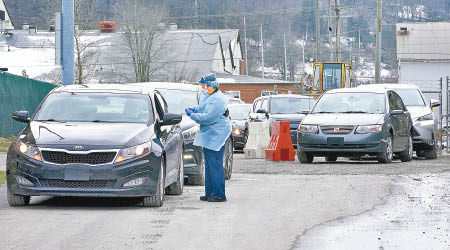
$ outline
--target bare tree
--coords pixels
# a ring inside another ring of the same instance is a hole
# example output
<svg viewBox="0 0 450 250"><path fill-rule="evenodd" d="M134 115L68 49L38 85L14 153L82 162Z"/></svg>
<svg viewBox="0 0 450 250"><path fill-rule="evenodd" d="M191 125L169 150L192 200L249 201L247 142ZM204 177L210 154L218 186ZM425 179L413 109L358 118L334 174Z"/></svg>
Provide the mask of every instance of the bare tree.
<svg viewBox="0 0 450 250"><path fill-rule="evenodd" d="M133 1L124 1L120 3L121 26L123 30L123 37L130 52L136 82L146 82L151 80L153 74L164 67L168 62L168 57L167 42L169 38L162 24L167 12L164 8L157 5L151 4L151 1L139 0Z"/></svg>

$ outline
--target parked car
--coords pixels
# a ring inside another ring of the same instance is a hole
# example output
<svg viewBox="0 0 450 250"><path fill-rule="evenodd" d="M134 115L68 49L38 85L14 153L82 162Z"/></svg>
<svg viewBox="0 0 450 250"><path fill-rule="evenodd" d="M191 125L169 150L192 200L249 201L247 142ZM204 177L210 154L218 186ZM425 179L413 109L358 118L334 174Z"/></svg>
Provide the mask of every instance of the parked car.
<svg viewBox="0 0 450 250"><path fill-rule="evenodd" d="M247 120L245 128L245 142L248 137L248 122L263 121L268 120L270 124L273 121L290 121L290 131L292 142L295 148L297 144L297 130L300 123L305 116L304 112L310 111L316 102L314 98L302 95L286 94L281 95L273 95L260 97L254 100L252 109Z"/></svg>
<svg viewBox="0 0 450 250"><path fill-rule="evenodd" d="M200 85L173 83L163 82L165 83L150 82L148 83L138 83L134 85L157 89L164 97L167 102L169 111L173 113L181 114L183 118L180 125L183 135L185 148L183 156L185 169L184 173L188 178L188 183L196 185L204 185L205 165L202 147L194 146L193 144L196 133L200 130L200 126L191 119L185 113L185 108L198 106L202 93L202 89ZM226 147L224 157L224 166L227 180L231 178L233 159L233 139L230 134L230 138L226 143Z"/></svg>
<svg viewBox="0 0 450 250"><path fill-rule="evenodd" d="M245 123L252 108L252 104L231 104L229 105L228 106L229 110L233 128L232 132L234 149L237 150L242 150L245 146L245 138L244 134L245 128Z"/></svg>
<svg viewBox="0 0 450 250"><path fill-rule="evenodd" d="M413 149L418 157L424 157L428 159L436 159L437 155L436 148L437 144L437 123L432 110L435 107L440 106L440 102L432 98L428 104L421 90L416 85L410 84L371 84L369 85L361 85L357 88L377 88L394 90L402 99L407 109L410 113L412 118L414 130L413 131Z"/></svg>
<svg viewBox="0 0 450 250"><path fill-rule="evenodd" d="M183 191L184 179L182 154L183 142L181 131L177 125L182 119L180 115L167 113L167 105L163 97L155 90L122 85L75 85L60 87L52 90L39 106L31 119L27 111L14 111L12 119L28 124L18 135L16 140L11 144L7 156L7 191L8 203L12 206L23 206L29 204L30 196L81 196L104 197L142 197L144 206L157 207L162 206L165 194L181 195Z"/></svg>
<svg viewBox="0 0 450 250"><path fill-rule="evenodd" d="M377 157L379 162L388 163L392 161L394 154L399 154L401 161L411 161L413 152L412 125L411 116L404 105L400 96L392 90L382 89L370 89L348 88L331 90L322 95L313 109L303 120L298 129L298 143L297 150L298 158L301 163L311 163L315 156L325 156L327 161L336 161L338 157L359 157L366 154Z"/></svg>

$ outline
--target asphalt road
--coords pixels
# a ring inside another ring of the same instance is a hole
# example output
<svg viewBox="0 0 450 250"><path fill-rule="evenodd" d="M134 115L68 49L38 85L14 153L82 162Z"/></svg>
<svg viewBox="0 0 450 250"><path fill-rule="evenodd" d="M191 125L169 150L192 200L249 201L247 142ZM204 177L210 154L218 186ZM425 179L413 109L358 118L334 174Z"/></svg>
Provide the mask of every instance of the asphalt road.
<svg viewBox="0 0 450 250"><path fill-rule="evenodd" d="M326 163L320 158L312 164L280 163L243 159L242 155L235 155L233 178L227 182L227 196L229 201L225 203L211 203L199 201L199 196L203 194L203 187L187 186L183 195L166 197L163 208L143 208L136 199L51 198L47 197L32 198L31 206L22 208L11 208L7 206L5 186L0 187L0 249L212 249L428 249L449 249L450 216L448 212L450 207L450 157L446 156L432 161L418 160L408 163L379 164L368 160L353 162L339 159L337 163Z"/></svg>

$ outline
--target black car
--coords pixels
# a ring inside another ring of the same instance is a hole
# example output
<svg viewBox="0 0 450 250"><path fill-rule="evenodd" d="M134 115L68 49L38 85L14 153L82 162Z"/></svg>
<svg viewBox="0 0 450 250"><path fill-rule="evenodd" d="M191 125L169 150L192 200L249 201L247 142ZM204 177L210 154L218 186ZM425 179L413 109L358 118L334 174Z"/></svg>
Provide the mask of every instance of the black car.
<svg viewBox="0 0 450 250"><path fill-rule="evenodd" d="M413 152L413 129L411 117L401 98L396 92L386 89L377 89L345 88L331 90L322 95L310 113L303 120L298 129L298 145L297 150L298 158L301 163L311 163L315 156L325 156L326 161L336 161L338 157L360 157L364 155L376 156L380 163L391 163L394 154L398 155L403 162L411 161Z"/></svg>
<svg viewBox="0 0 450 250"><path fill-rule="evenodd" d="M185 108L198 106L202 94L202 89L200 85L164 82L160 83L156 82L149 82L147 83L138 83L133 85L140 86L144 86L148 88L157 89L164 97L167 102L170 113L182 114L183 119L180 125L183 134L185 147L183 156L185 169L184 173L188 178L188 183L196 185L204 185L205 163L202 148L194 145L193 142L196 134L201 127L185 114ZM226 143L226 147L224 157L224 166L226 174L226 180L231 178L233 158L233 141L230 135L230 139Z"/></svg>
<svg viewBox="0 0 450 250"><path fill-rule="evenodd" d="M51 91L37 109L33 117L29 118L28 111L18 111L13 114L13 119L27 124L10 147L7 156L7 191L8 201L11 206L21 206L29 204L30 196L80 196L103 197L142 197L144 206L159 206L163 204L164 194L182 195L184 182L184 172L182 156L183 148L182 134L178 124L183 119L180 115L167 113L167 103L158 91L129 86L128 85L76 85L60 87Z"/></svg>
<svg viewBox="0 0 450 250"><path fill-rule="evenodd" d="M284 94L280 95L274 95L259 97L253 102L253 106L246 123L245 132L246 140L248 137L248 123L251 122L268 120L269 124L273 121L290 121L290 133L293 146L296 147L297 143L297 130L299 125L305 116L304 112L311 110L311 109L317 101L313 98L308 96L289 94Z"/></svg>
<svg viewBox="0 0 450 250"><path fill-rule="evenodd" d="M229 104L228 107L230 114L230 118L232 122L232 130L233 142L234 150L242 150L245 146L245 137L244 133L245 129L245 124L248 118L249 113L252 109L252 105L250 104Z"/></svg>

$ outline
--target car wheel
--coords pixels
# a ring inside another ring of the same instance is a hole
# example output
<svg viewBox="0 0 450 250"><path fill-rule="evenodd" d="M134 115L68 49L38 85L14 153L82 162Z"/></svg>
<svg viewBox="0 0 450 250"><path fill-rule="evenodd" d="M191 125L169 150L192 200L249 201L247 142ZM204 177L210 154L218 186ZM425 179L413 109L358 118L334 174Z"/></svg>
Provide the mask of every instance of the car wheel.
<svg viewBox="0 0 450 250"><path fill-rule="evenodd" d="M437 157L437 152L436 147L434 144L433 147L431 150L426 150L424 153L424 157L427 159L436 159Z"/></svg>
<svg viewBox="0 0 450 250"><path fill-rule="evenodd" d="M143 206L148 207L160 207L163 205L164 195L164 185L165 181L164 170L164 159L161 159L161 162L159 175L158 180L158 184L155 195L151 196L143 197Z"/></svg>
<svg viewBox="0 0 450 250"><path fill-rule="evenodd" d="M30 196L15 195L15 194L10 193L9 189L7 189L7 198L9 206L25 206L29 205L30 200Z"/></svg>
<svg viewBox="0 0 450 250"><path fill-rule="evenodd" d="M308 153L300 151L297 150L297 154L299 162L302 163L312 163L314 159L314 155L312 153Z"/></svg>
<svg viewBox="0 0 450 250"><path fill-rule="evenodd" d="M378 161L381 163L388 163L392 162L393 156L393 148L392 137L390 134L386 139L386 145L382 152L378 153Z"/></svg>
<svg viewBox="0 0 450 250"><path fill-rule="evenodd" d="M203 186L205 185L205 162L204 158L202 158L201 163L201 173L199 174L188 177L188 180L189 184Z"/></svg>
<svg viewBox="0 0 450 250"><path fill-rule="evenodd" d="M184 183L184 163L182 155L180 153L179 165L178 170L179 168L179 173L178 178L176 182L168 186L165 191L166 191L166 194L173 195L180 195L183 193Z"/></svg>
<svg viewBox="0 0 450 250"><path fill-rule="evenodd" d="M326 161L329 162L335 162L337 159L337 155L328 155L326 156L325 157Z"/></svg>
<svg viewBox="0 0 450 250"><path fill-rule="evenodd" d="M228 139L226 143L224 157L223 163L225 170L225 179L227 180L231 179L232 172L233 158L233 147L231 139Z"/></svg>
<svg viewBox="0 0 450 250"><path fill-rule="evenodd" d="M410 135L408 139L407 147L406 148L400 155L400 160L403 162L407 162L412 160L413 156L413 144L412 135Z"/></svg>

